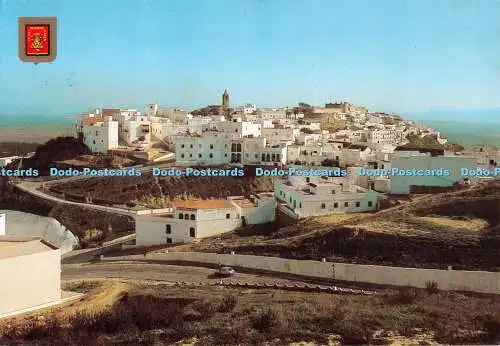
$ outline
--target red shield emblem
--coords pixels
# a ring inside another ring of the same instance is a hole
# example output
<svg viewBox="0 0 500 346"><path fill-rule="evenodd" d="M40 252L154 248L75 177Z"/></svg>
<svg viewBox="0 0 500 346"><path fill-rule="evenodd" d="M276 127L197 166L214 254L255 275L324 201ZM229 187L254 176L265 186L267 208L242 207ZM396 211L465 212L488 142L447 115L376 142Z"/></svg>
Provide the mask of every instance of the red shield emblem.
<svg viewBox="0 0 500 346"><path fill-rule="evenodd" d="M35 25L29 24L25 26L25 40L26 56L46 56L50 55L50 25Z"/></svg>

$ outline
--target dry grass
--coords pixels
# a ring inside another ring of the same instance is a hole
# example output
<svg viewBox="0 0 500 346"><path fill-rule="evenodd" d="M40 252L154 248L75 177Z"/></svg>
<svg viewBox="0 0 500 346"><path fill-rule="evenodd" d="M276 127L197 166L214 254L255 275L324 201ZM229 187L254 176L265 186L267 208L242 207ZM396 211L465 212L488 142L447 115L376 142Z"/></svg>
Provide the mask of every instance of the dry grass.
<svg viewBox="0 0 500 346"><path fill-rule="evenodd" d="M325 226L330 226L333 224L346 221L355 218L365 215L371 215L368 213L344 213L342 214L335 214L320 216L314 218L314 223Z"/></svg>
<svg viewBox="0 0 500 346"><path fill-rule="evenodd" d="M429 216L427 217L420 217L420 219L429 222L433 223L437 225L451 228L457 230L462 230L470 232L477 232L489 226L488 221L479 218L466 220L456 219L458 218L448 217Z"/></svg>
<svg viewBox="0 0 500 346"><path fill-rule="evenodd" d="M263 344L267 341L273 346L300 342L325 344L336 339L343 344L413 344L417 341L429 343L493 343L500 335L500 297L476 297L444 292L429 294L422 290L405 288L380 292L378 296L334 296L327 294L269 290L246 290L217 287L207 288L175 288L167 286L136 283L104 282L97 283L71 282L65 287L88 292L86 298L67 307L44 313L45 319L9 319L0 325L1 335L0 342L15 341L36 341L57 344L153 344L160 341L169 344L183 340L197 340L202 344Z"/></svg>

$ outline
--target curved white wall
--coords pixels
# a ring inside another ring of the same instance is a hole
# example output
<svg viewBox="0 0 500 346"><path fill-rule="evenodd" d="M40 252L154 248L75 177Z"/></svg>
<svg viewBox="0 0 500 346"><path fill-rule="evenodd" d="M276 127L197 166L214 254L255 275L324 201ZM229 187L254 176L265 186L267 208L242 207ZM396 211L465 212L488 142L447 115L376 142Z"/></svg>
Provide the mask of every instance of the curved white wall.
<svg viewBox="0 0 500 346"><path fill-rule="evenodd" d="M40 237L60 248L63 254L73 250L74 248L78 246L78 241L71 231L67 229L56 220L52 218L17 211L5 210L0 210L0 214L5 213L6 215L6 235L19 236L33 236Z"/></svg>

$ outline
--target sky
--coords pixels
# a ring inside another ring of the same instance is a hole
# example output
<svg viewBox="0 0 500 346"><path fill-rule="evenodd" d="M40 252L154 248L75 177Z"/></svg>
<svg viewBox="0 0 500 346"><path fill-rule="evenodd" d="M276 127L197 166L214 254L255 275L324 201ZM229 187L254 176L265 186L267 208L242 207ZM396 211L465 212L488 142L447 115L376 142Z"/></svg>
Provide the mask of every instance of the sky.
<svg viewBox="0 0 500 346"><path fill-rule="evenodd" d="M227 88L231 96L231 104L255 103L260 106L294 105L301 101L321 106L325 102L345 100L380 111L412 113L446 109L500 109L500 0L249 0L122 0L118 1L88 0L0 0L0 114L46 115L86 111L96 107L144 108L149 103L192 109L209 104L220 104L222 91ZM56 61L37 65L21 62L18 56L18 17L56 16L58 21L58 52Z"/></svg>

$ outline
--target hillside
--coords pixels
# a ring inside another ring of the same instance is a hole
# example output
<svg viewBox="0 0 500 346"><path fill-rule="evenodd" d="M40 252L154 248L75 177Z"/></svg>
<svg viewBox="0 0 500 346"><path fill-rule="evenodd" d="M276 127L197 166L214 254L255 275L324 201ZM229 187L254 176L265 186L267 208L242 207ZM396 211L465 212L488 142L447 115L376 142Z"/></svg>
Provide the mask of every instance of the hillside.
<svg viewBox="0 0 500 346"><path fill-rule="evenodd" d="M23 166L39 170L43 174L47 174L50 167L55 167L58 161L73 159L81 155L90 154L90 150L82 143L78 142L74 137L58 137L50 140L37 148L34 156L28 159L23 160Z"/></svg>
<svg viewBox="0 0 500 346"><path fill-rule="evenodd" d="M225 248L244 254L256 254L305 259L317 259L326 258L333 261L343 262L436 268L445 268L449 265L457 269L477 269L500 270L500 259L498 255L500 248L500 181L493 181L475 186L468 190L425 196L400 206L370 214L344 214L306 218L295 225L284 227L277 225L252 230L240 230L220 237L204 240L192 247L201 251L221 251Z"/></svg>
<svg viewBox="0 0 500 346"><path fill-rule="evenodd" d="M139 177L99 177L61 183L56 185L55 192L65 192L74 195L86 196L88 194L95 198L104 199L111 201L117 204L124 204L128 202L134 202L152 207L161 207L164 202L177 197L187 197L195 199L225 198L229 196L266 192L273 189L273 180L269 177L252 177L248 176L240 177L154 177L150 174Z"/></svg>

